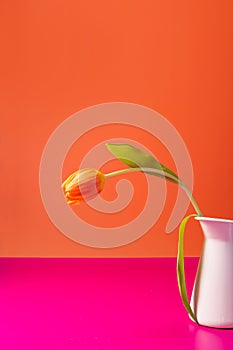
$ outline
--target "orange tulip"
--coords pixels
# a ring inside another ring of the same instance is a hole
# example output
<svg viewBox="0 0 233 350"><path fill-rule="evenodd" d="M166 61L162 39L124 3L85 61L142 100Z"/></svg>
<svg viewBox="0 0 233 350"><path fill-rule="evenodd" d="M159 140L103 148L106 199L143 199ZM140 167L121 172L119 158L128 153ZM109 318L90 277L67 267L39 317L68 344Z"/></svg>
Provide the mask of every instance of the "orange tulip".
<svg viewBox="0 0 233 350"><path fill-rule="evenodd" d="M73 173L63 182L62 187L65 193L65 196L68 204L78 204L82 201L86 201L91 199L97 196L99 192L101 192L104 186L105 178L104 174L99 171L95 169L90 168L86 168L77 171Z"/></svg>

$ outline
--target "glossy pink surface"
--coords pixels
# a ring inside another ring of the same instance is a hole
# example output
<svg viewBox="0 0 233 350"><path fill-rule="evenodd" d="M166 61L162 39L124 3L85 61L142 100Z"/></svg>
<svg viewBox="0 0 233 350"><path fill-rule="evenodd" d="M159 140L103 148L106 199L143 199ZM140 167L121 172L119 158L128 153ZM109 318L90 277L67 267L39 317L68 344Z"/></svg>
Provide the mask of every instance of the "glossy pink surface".
<svg viewBox="0 0 233 350"><path fill-rule="evenodd" d="M167 349L172 350L179 349L200 349L211 350L232 349L233 339L233 330L223 330L207 328L198 326L189 319L183 307L179 296L176 278L176 259L26 259L12 259L0 258L0 265L0 323L0 349L98 349L102 350L121 349L147 350L152 349ZM191 291L197 264L197 259L190 258L186 260L187 282L189 291Z"/></svg>

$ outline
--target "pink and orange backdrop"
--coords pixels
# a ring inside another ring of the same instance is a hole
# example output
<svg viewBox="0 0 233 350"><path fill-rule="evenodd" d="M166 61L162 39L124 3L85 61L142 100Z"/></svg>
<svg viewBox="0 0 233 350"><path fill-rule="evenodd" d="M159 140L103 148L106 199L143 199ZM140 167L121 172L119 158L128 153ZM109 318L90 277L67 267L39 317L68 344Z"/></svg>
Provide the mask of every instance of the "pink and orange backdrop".
<svg viewBox="0 0 233 350"><path fill-rule="evenodd" d="M198 0L157 0L135 1L126 0L106 1L43 0L38 2L30 1L2 0L0 4L1 48L1 104L1 202L0 215L1 219L0 256L57 256L61 257L78 256L111 256L116 257L139 256L175 256L177 251L177 229L170 235L165 234L165 228L175 200L177 190L172 184L168 184L167 202L163 212L156 224L143 237L132 243L118 248L106 249L91 248L72 241L59 232L49 219L42 204L39 188L39 168L41 156L47 140L58 125L75 112L97 104L115 101L129 102L146 106L157 111L167 118L178 131L186 144L192 159L195 177L194 195L206 215L233 219L232 201L233 187L232 177L233 167L232 158L233 102L232 93L233 71L233 51L232 47L233 29L233 2L229 0L222 1ZM135 136L135 130L130 127L119 127L106 126L83 136L67 158L64 177L77 167L88 150L107 136L117 138ZM130 178L134 184L135 192L134 200L127 213L115 218L104 215L92 217L100 226L114 225L114 221L125 223L141 208L144 192L144 182L140 174ZM186 255L199 255L202 243L202 236L198 223L190 223L185 245ZM154 142L144 131L136 133L136 140L154 151L163 163L173 167L173 161L165 148ZM103 194L106 199L114 197L114 178L111 185ZM80 208L80 215L91 216L85 205ZM121 165L116 161L106 167L113 168Z"/></svg>

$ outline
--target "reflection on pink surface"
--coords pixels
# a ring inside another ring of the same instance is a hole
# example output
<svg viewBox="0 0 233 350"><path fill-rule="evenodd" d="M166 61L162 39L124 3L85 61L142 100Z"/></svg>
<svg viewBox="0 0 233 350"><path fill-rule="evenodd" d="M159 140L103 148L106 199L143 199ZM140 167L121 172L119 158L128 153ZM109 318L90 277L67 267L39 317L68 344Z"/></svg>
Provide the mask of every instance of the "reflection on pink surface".
<svg viewBox="0 0 233 350"><path fill-rule="evenodd" d="M233 330L222 330L199 327L190 320L182 306L178 291L176 279L176 259L20 259L11 259L1 258L0 263L0 301L1 305L0 344L0 349L98 349L102 350L121 349L191 349L219 350L231 349L233 342ZM197 259L190 258L186 260L187 280L189 291L191 291L197 264Z"/></svg>

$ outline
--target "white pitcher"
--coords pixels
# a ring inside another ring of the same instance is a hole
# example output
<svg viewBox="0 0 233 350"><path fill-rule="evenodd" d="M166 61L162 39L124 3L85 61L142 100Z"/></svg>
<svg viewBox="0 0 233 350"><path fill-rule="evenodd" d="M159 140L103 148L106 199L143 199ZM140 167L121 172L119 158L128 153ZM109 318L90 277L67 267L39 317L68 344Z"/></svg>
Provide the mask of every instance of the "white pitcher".
<svg viewBox="0 0 233 350"><path fill-rule="evenodd" d="M191 307L197 318L199 324L210 327L225 328L233 328L233 220L229 220L203 217L195 217L200 223L205 237L203 249L198 268L198 270L191 298Z"/></svg>

